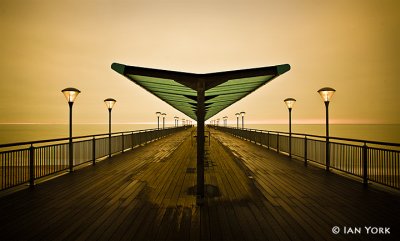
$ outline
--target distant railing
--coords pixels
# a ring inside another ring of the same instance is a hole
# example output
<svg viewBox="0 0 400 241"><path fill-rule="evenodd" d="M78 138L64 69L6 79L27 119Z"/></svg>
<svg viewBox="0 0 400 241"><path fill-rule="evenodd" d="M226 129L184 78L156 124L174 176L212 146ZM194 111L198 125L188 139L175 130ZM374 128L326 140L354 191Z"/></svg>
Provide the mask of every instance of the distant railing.
<svg viewBox="0 0 400 241"><path fill-rule="evenodd" d="M28 142L13 143L0 145L0 186L2 190L29 183L33 187L35 180L64 171L69 170L69 138L61 138L59 139L53 139ZM73 167L92 162L95 166L96 161L109 155L109 134L103 134L73 137ZM186 128L184 125L183 127L160 129L152 129L112 133L111 138L111 154L117 154L166 136Z"/></svg>
<svg viewBox="0 0 400 241"><path fill-rule="evenodd" d="M364 184L367 185L369 181L374 182L400 190L400 143L391 143L344 138L330 137L329 145L330 147L330 168L362 178ZM292 133L291 142L291 155L295 158L304 161L305 166L310 161L322 165L326 167L326 140L325 136L310 135L306 134ZM240 129L217 126L219 130L229 133L233 135L255 143L289 156L289 133L284 132L248 129Z"/></svg>

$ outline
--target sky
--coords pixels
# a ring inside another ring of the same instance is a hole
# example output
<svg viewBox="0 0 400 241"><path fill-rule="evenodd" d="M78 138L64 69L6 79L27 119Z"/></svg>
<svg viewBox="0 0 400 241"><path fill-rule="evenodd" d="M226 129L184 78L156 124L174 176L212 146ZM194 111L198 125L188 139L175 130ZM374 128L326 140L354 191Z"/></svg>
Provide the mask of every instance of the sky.
<svg viewBox="0 0 400 241"><path fill-rule="evenodd" d="M399 14L400 2L396 0L346 0L324 1L302 0L216 0L212 1L168 0L143 1L139 0L71 0L65 1L43 0L0 0L0 91L0 123L68 123L68 106L61 90L67 87L74 87L82 91L75 101L73 112L74 123L108 123L108 112L103 100L110 97L117 100L113 113L113 123L147 123L156 121L155 111L167 112L167 122L174 123L173 116L186 117L181 113L112 70L111 63L116 62L128 65L195 73L206 73L268 66L282 64L291 64L291 70L262 87L250 95L219 113L215 119L227 115L230 123L235 123L235 112L246 111L246 123L287 123L288 112L283 100L291 96L297 100L292 113L293 123L325 123L325 108L317 90L323 87L331 87L337 89L329 108L331 123L372 124L400 124L399 97L400 84L397 71L400 66L400 19Z"/></svg>

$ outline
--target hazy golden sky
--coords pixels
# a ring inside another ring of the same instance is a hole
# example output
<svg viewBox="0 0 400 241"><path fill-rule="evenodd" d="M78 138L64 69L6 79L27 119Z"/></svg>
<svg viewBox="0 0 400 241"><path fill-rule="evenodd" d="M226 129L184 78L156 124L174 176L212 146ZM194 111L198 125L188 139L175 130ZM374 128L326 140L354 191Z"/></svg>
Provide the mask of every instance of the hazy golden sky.
<svg viewBox="0 0 400 241"><path fill-rule="evenodd" d="M235 111L247 111L247 122L286 123L288 113L283 101L287 96L297 99L293 112L293 123L323 123L325 115L323 102L316 91L322 87L329 86L337 90L330 106L330 115L333 123L400 123L400 109L398 104L400 55L400 0L345 0L325 1L303 0L236 0L207 1L169 0L148 1L122 0L73 0L65 1L43 0L0 0L0 70L1 76L0 123L66 123L68 119L68 105L60 90L70 86L82 90L74 105L74 123L106 123L109 115L102 100L111 96L118 101L113 110L113 122L155 122L155 111L167 112L167 121L173 122L172 116L182 114L110 69L112 61L123 64L188 72L202 73L267 66L288 63L293 69L222 112L217 117L228 115L233 123Z"/></svg>

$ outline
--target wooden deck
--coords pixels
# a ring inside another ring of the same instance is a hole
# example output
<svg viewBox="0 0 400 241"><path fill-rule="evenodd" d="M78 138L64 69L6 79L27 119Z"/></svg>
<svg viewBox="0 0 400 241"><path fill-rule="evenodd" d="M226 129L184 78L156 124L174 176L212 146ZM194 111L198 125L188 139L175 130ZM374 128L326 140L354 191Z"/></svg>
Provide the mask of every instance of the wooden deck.
<svg viewBox="0 0 400 241"><path fill-rule="evenodd" d="M400 228L400 195L395 192L387 192L371 188L365 189L360 183L311 166L306 167L300 162L269 151L264 148L217 131L212 130L210 146L206 141L206 203L201 207L196 206L195 188L196 176L196 155L195 144L189 129L103 161L97 164L37 185L34 189L28 189L0 198L0 240L340 240L369 239L373 240L394 239ZM367 235L365 227L390 227L391 235ZM362 235L343 234L343 228L362 228ZM336 235L332 233L333 226L338 226L342 231Z"/></svg>

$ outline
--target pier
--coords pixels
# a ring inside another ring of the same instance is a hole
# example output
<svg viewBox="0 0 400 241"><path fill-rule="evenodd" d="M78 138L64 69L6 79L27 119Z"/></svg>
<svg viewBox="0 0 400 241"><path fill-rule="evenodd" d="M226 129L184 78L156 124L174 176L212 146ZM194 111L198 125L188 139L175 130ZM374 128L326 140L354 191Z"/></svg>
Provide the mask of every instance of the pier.
<svg viewBox="0 0 400 241"><path fill-rule="evenodd" d="M221 111L289 70L290 66L286 64L259 68L202 74L198 74L130 66L114 63L112 69L196 121L196 126L184 125L167 128L162 128L111 133L111 104L107 105L109 112L109 134L72 137L70 122L70 137L58 139L0 145L1 180L0 217L0 240L258 240L306 240L391 239L399 235L400 197L399 143L388 143L332 137L293 133L244 129L242 112L242 128L214 125L205 126L205 122ZM66 88L75 91L72 96L77 96L78 89ZM69 101L71 114L73 101Z"/></svg>
<svg viewBox="0 0 400 241"><path fill-rule="evenodd" d="M200 206L196 204L196 141L194 128L188 128L114 156L67 174L0 198L1 218L0 234L2 240L274 240L340 240L374 238L388 238L387 234L368 235L364 227L385 227L390 229L391 237L398 236L400 195L396 190L383 190L373 187L365 188L362 182L330 172L312 165L305 166L301 161L289 158L265 147L212 128L206 128L204 172L204 203ZM353 235L347 232L361 228L361 234ZM339 228L338 235L331 232L335 226Z"/></svg>

